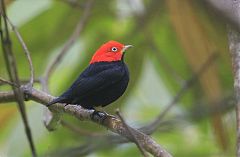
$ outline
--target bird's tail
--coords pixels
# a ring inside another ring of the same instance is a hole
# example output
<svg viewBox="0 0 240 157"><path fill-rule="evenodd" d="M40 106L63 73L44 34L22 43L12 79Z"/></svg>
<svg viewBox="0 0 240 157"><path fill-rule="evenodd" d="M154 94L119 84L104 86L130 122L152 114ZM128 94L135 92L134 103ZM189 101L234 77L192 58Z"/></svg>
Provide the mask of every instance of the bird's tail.
<svg viewBox="0 0 240 157"><path fill-rule="evenodd" d="M47 104L47 108L48 107L56 103L59 103L63 101L64 99L65 101L65 99L61 97L57 97L59 98L56 98L51 101Z"/></svg>

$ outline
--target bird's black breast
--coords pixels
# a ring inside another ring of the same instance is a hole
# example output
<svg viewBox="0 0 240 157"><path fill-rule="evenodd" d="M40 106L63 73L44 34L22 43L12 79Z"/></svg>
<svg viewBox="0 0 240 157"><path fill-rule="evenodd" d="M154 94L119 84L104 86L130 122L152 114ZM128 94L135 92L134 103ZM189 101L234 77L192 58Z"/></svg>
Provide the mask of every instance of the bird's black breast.
<svg viewBox="0 0 240 157"><path fill-rule="evenodd" d="M67 91L60 96L65 103L73 104L77 104L82 106L86 108L92 108L96 106L105 106L111 103L116 100L121 96L122 96L126 89L129 81L129 74L128 69L126 65L123 61L117 61L113 62L99 62L89 65L71 86Z"/></svg>

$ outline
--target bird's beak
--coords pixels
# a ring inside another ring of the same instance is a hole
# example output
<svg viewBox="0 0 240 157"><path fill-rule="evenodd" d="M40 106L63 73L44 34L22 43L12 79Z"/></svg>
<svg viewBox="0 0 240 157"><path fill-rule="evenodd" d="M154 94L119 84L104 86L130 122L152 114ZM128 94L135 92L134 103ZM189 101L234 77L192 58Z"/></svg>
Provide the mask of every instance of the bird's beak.
<svg viewBox="0 0 240 157"><path fill-rule="evenodd" d="M134 47L131 45L125 45L122 50L122 54L123 53L129 48Z"/></svg>

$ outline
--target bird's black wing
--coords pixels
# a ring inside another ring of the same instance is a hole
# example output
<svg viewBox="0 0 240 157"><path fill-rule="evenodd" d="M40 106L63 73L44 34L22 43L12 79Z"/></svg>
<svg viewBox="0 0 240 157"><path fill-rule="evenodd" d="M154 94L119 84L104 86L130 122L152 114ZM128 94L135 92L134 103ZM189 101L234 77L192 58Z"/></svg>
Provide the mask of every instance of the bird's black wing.
<svg viewBox="0 0 240 157"><path fill-rule="evenodd" d="M79 77L66 92L62 94L63 95L59 97L66 100L65 104L66 103L70 103L73 104L77 102L79 100L92 94L96 92L99 92L117 82L121 80L125 73L125 71L123 67L118 67L109 68L97 73L93 75L88 76L80 75ZM64 101L65 100L61 101L64 102Z"/></svg>

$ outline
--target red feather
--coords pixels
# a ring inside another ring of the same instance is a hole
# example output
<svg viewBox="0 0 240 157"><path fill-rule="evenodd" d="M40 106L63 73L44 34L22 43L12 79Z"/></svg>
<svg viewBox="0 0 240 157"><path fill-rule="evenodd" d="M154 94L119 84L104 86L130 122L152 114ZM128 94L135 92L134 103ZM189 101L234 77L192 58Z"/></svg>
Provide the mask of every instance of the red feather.
<svg viewBox="0 0 240 157"><path fill-rule="evenodd" d="M121 60L123 55L122 52L122 51L124 47L124 45L118 42L114 41L110 41L106 43L101 46L95 53L92 58L90 62L90 64L98 62L106 62L119 61Z"/></svg>

